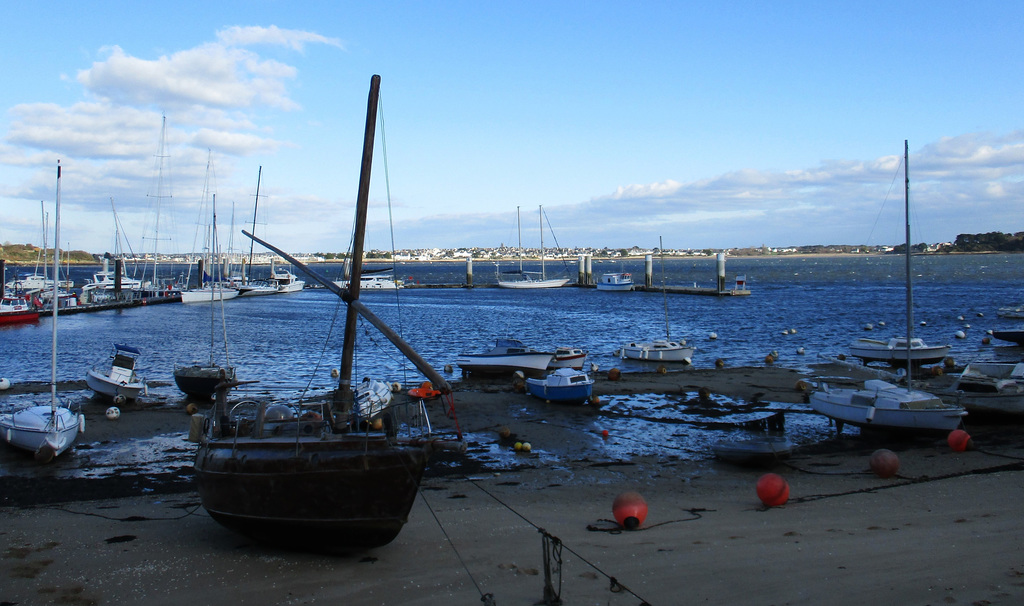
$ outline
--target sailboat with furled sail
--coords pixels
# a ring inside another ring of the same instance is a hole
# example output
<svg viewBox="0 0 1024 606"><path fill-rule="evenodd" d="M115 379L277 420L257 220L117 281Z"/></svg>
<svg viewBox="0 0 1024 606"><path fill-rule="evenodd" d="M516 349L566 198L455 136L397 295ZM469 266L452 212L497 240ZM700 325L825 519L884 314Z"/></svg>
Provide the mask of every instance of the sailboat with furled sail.
<svg viewBox="0 0 1024 606"><path fill-rule="evenodd" d="M71 447L80 431L84 431L84 417L80 411L75 412L60 404L57 394L57 340L58 304L51 305L52 318L50 402L44 405L30 406L13 412L0 414L0 438L12 446L34 453L36 460L43 463L48 462ZM59 275L60 209L61 166L58 161L57 176L53 277L51 285L53 289L53 302L58 300Z"/></svg>
<svg viewBox="0 0 1024 606"><path fill-rule="evenodd" d="M343 289L282 251L247 232L242 233L280 255L347 303L340 380L332 399L318 403L244 402L228 408L227 391L240 383L226 380L218 386L216 400L206 431L200 438L195 460L195 473L202 504L216 521L255 540L290 548L326 552L342 552L385 545L398 536L418 493L419 483L431 452L439 449L466 450L460 434L458 441L446 441L432 436L428 423L416 424L414 414L426 412L421 402L413 402L404 423L400 406L364 407L352 385L357 320L360 315L387 337L451 402L451 389L446 380L358 299L380 77L375 75L371 80L352 250L353 274L349 289Z"/></svg>

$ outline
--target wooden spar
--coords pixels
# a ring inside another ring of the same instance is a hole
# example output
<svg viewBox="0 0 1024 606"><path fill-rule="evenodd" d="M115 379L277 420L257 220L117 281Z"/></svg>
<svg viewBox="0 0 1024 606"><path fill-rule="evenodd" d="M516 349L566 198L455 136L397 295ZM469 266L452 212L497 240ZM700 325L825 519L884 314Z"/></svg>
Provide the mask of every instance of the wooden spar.
<svg viewBox="0 0 1024 606"><path fill-rule="evenodd" d="M365 318L396 346L435 386L439 390L445 393L451 393L451 388L447 381L405 341L371 311L360 301L353 299L348 291L338 286L332 281L280 249L243 230L243 234L283 257L297 268L341 298L347 303L350 309L354 309Z"/></svg>
<svg viewBox="0 0 1024 606"><path fill-rule="evenodd" d="M364 141L358 190L353 242L352 263L352 275L349 282L349 296L353 301L358 300L363 257L363 251L370 180L380 82L380 75L372 75L369 91L364 136ZM349 303L346 316L339 384L335 397L335 402L340 404L345 412L352 399L351 386L356 334L357 310Z"/></svg>

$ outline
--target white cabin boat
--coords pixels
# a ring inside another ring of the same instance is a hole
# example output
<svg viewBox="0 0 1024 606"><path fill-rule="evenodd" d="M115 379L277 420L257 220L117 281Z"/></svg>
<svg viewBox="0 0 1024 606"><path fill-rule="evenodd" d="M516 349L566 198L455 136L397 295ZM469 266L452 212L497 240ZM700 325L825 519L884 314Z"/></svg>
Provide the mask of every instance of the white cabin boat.
<svg viewBox="0 0 1024 606"><path fill-rule="evenodd" d="M910 431L951 431L961 425L962 419L967 413L962 407L944 402L938 397L929 393L897 386L880 380L867 380L861 389L845 388L831 388L824 382L820 383L817 390L810 394L809 404L814 410L834 420L840 433L845 423L860 427Z"/></svg>
<svg viewBox="0 0 1024 606"><path fill-rule="evenodd" d="M360 284L360 290L395 290L403 287L403 285L388 275L380 274L364 274L360 276L359 286ZM334 281L335 285L345 289L349 288L349 280Z"/></svg>
<svg viewBox="0 0 1024 606"><path fill-rule="evenodd" d="M549 369L570 368L577 370L582 370L588 356L588 352L578 348L568 347L557 347L553 357L548 366Z"/></svg>
<svg viewBox="0 0 1024 606"><path fill-rule="evenodd" d="M141 354L140 350L134 347L122 344L115 344L113 353L108 363L94 367L88 371L86 379L88 387L99 395L115 399L122 395L126 400L135 400L146 387L144 379L138 376L135 371L137 360Z"/></svg>
<svg viewBox="0 0 1024 606"><path fill-rule="evenodd" d="M949 389L936 393L946 402L963 406L971 415L999 417L1024 417L1024 363L999 363L981 362L968 364Z"/></svg>
<svg viewBox="0 0 1024 606"><path fill-rule="evenodd" d="M632 342L623 346L620 351L620 358L646 361L677 362L690 364L695 351L695 347L686 345L685 341L680 342L665 340L657 340L650 342Z"/></svg>
<svg viewBox="0 0 1024 606"><path fill-rule="evenodd" d="M597 290L610 291L632 291L634 284L631 273L607 273L602 275L596 286Z"/></svg>
<svg viewBox="0 0 1024 606"><path fill-rule="evenodd" d="M906 366L908 357L907 341L905 337L897 337L885 341L867 338L859 338L850 345L850 352L852 356L859 358L866 363L875 361L887 363L894 366ZM950 345L927 346L921 338L912 338L910 343L909 356L912 363L916 365L932 364L940 362L950 353Z"/></svg>
<svg viewBox="0 0 1024 606"><path fill-rule="evenodd" d="M497 374L512 373L516 371L522 371L526 373L538 373L546 370L554 355L552 352L539 352L527 347L520 341L513 339L498 339L494 348L486 352L478 354L462 354L456 359L456 363L465 373Z"/></svg>
<svg viewBox="0 0 1024 606"><path fill-rule="evenodd" d="M532 396L552 402L567 403L587 403L591 397L594 380L586 373L570 368L561 368L542 378L526 378L525 383L527 392Z"/></svg>

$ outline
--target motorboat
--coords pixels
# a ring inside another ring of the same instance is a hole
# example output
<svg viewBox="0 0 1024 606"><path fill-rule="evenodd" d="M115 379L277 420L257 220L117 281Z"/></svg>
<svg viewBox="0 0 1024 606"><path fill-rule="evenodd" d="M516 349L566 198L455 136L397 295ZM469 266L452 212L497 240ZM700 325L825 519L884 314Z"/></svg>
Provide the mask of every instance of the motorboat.
<svg viewBox="0 0 1024 606"><path fill-rule="evenodd" d="M219 283L213 283L200 288L189 289L181 291L181 302L186 304L197 303L210 303L226 301L238 297L240 293L238 289Z"/></svg>
<svg viewBox="0 0 1024 606"><path fill-rule="evenodd" d="M539 373L546 370L554 356L553 352L542 352L529 348L518 339L497 339L495 347L483 353L475 354L461 354L454 362L466 373L493 374L504 374L519 371L526 373Z"/></svg>
<svg viewBox="0 0 1024 606"><path fill-rule="evenodd" d="M121 274L119 278L114 270L109 269L109 259L105 257L102 262L102 270L93 274L91 279L84 284L82 288L83 297L88 299L111 294L119 288L122 292L127 291L139 291L149 284L144 284L142 280L130 278L124 274L123 266L121 266Z"/></svg>
<svg viewBox="0 0 1024 606"><path fill-rule="evenodd" d="M135 400L146 387L145 380L137 375L135 371L137 362L141 351L135 347L123 344L115 344L110 360L105 364L96 366L87 372L86 380L88 387L98 395L114 399Z"/></svg>
<svg viewBox="0 0 1024 606"><path fill-rule="evenodd" d="M563 403L586 403L591 398L594 380L586 373L570 368L560 368L542 378L526 378L525 383L527 393L533 396L547 401Z"/></svg>
<svg viewBox="0 0 1024 606"><path fill-rule="evenodd" d="M360 290L394 290L402 288L403 285L388 275L380 274L361 275L359 282ZM333 283L341 288L347 289L349 285L349 280L340 280Z"/></svg>
<svg viewBox="0 0 1024 606"><path fill-rule="evenodd" d="M280 292L278 285L264 280L245 282L233 280L229 284L238 291L238 297L246 297L279 294Z"/></svg>
<svg viewBox="0 0 1024 606"><path fill-rule="evenodd" d="M1024 363L975 362L967 365L949 388L937 393L944 401L962 406L972 415L999 417L1024 417Z"/></svg>
<svg viewBox="0 0 1024 606"><path fill-rule="evenodd" d="M596 286L597 290L608 291L632 291L634 284L631 273L607 273L602 275Z"/></svg>
<svg viewBox="0 0 1024 606"><path fill-rule="evenodd" d="M694 346L689 346L683 341L655 340L650 342L632 342L623 346L620 351L620 358L644 361L673 362L678 362L691 365L695 350Z"/></svg>
<svg viewBox="0 0 1024 606"><path fill-rule="evenodd" d="M32 304L30 300L24 297L17 297L5 296L0 299L0 325L23 323L38 321L40 314L39 309Z"/></svg>
<svg viewBox="0 0 1024 606"><path fill-rule="evenodd" d="M379 380L366 378L354 388L354 410L358 420L363 421L371 420L382 415L391 403L393 399L393 393L389 384Z"/></svg>
<svg viewBox="0 0 1024 606"><path fill-rule="evenodd" d="M284 269L278 270L275 269L268 280L269 283L277 286L278 293L283 294L291 293L301 291L305 285L305 281L300 279L293 273Z"/></svg>
<svg viewBox="0 0 1024 606"><path fill-rule="evenodd" d="M1019 346L1024 346L1024 330L993 330L992 333L993 337L1000 340L1014 343Z"/></svg>
<svg viewBox="0 0 1024 606"><path fill-rule="evenodd" d="M907 339L903 337L896 337L886 341L867 338L859 338L850 345L850 352L853 357L861 358L865 363L874 362L884 362L894 366L905 366L909 355L911 362L915 365L935 364L943 361L948 355L951 349L950 345L932 346L927 346L921 338L911 338L908 355Z"/></svg>
<svg viewBox="0 0 1024 606"><path fill-rule="evenodd" d="M588 353L582 349L564 346L560 346L555 349L554 355L547 369L570 368L577 370L582 370L586 361Z"/></svg>
<svg viewBox="0 0 1024 606"><path fill-rule="evenodd" d="M49 404L39 404L0 414L0 439L14 447L33 453L38 462L48 462L71 447L80 432L84 432L85 419L80 410L74 411L59 402L57 394L57 345L58 305L53 305L52 310L50 398ZM55 222L55 242L60 242L60 198L61 168L58 161L57 174L57 188ZM60 283L59 272L59 246L54 246L54 277L51 281L54 299L57 300L57 287Z"/></svg>

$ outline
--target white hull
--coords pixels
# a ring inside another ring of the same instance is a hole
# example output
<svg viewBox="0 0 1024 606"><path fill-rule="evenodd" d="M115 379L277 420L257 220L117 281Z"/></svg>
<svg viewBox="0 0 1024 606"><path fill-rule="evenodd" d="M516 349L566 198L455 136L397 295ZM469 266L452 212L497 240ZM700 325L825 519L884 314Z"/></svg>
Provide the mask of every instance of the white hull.
<svg viewBox="0 0 1024 606"><path fill-rule="evenodd" d="M912 391L878 380L865 381L863 389L836 388L832 389L822 382L818 390L811 393L809 402L812 409L836 421L840 431L842 422L860 427L910 431L951 431L961 425L962 419L967 413L963 408L943 403L937 396L921 391Z"/></svg>
<svg viewBox="0 0 1024 606"><path fill-rule="evenodd" d="M0 437L11 446L35 453L39 451L44 445L48 445L54 452L54 456L61 454L72 445L84 423L84 419L80 413L75 413L64 407L53 407L49 405L37 405L11 413L0 415ZM56 425L51 422L54 418L55 411Z"/></svg>
<svg viewBox="0 0 1024 606"><path fill-rule="evenodd" d="M403 286L390 277L380 275L371 275L369 276L362 276L360 280L360 290L397 290ZM340 280L333 283L341 288L346 289L349 287L350 280Z"/></svg>
<svg viewBox="0 0 1024 606"><path fill-rule="evenodd" d="M86 378L88 387L98 394L113 398L119 395L123 395L126 399L131 400L137 399L145 387L145 383L141 381L135 382L117 382L112 380L97 369L92 369L87 372Z"/></svg>
<svg viewBox="0 0 1024 606"><path fill-rule="evenodd" d="M603 274L598 282L596 286L597 290L608 291L632 291L634 283L630 274L624 274L618 273L616 274Z"/></svg>
<svg viewBox="0 0 1024 606"><path fill-rule="evenodd" d="M548 365L548 369L570 368L576 370L582 370L585 364L588 353L580 349L565 347L557 347L554 356Z"/></svg>
<svg viewBox="0 0 1024 606"><path fill-rule="evenodd" d="M850 348L851 355L867 362L876 361L884 362L896 365L905 365L907 360L906 338L896 338L885 341L862 338L854 341ZM948 355L951 348L947 345L937 346L928 346L920 339L915 338L911 340L910 359L915 365L940 363Z"/></svg>
<svg viewBox="0 0 1024 606"><path fill-rule="evenodd" d="M568 284L568 279L552 279L540 280L524 279L526 280L504 281L499 281L498 286L502 288L513 289L529 289L558 288Z"/></svg>
<svg viewBox="0 0 1024 606"><path fill-rule="evenodd" d="M537 372L546 370L552 357L552 353L533 352L531 353L507 354L464 354L456 359L456 364L465 372L492 373L509 373L518 370Z"/></svg>
<svg viewBox="0 0 1024 606"><path fill-rule="evenodd" d="M250 284L248 285L236 286L239 297L263 296L268 295L279 294L278 286L261 284L258 285Z"/></svg>
<svg viewBox="0 0 1024 606"><path fill-rule="evenodd" d="M972 363L967 366L948 391L938 394L946 402L962 406L971 414L1007 417L1024 417L1024 363Z"/></svg>
<svg viewBox="0 0 1024 606"><path fill-rule="evenodd" d="M181 297L182 303L205 303L230 300L239 296L239 291L233 288L219 288L209 289L211 288L193 289L181 292Z"/></svg>
<svg viewBox="0 0 1024 606"><path fill-rule="evenodd" d="M388 384L379 380L367 379L354 388L354 396L356 412L362 419L371 419L382 414L390 404L393 398L393 394Z"/></svg>
<svg viewBox="0 0 1024 606"><path fill-rule="evenodd" d="M690 364L695 351L694 347L684 345L677 342L660 340L647 343L631 343L622 347L620 354L621 359L629 359L647 361L678 362Z"/></svg>

